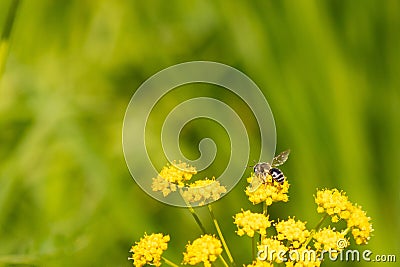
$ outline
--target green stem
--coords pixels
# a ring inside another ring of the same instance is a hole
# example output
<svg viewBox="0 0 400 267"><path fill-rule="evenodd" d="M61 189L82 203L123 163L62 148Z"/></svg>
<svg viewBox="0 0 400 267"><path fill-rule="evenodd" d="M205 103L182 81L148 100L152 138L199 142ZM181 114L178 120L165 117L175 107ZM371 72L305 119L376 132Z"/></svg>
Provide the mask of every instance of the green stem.
<svg viewBox="0 0 400 267"><path fill-rule="evenodd" d="M266 203L266 201L264 201L262 202L263 208L263 215L266 216L267 216L268 207ZM264 235L265 234L261 234L260 237L260 244L262 244L262 242L266 236L266 234Z"/></svg>
<svg viewBox="0 0 400 267"><path fill-rule="evenodd" d="M203 234L206 234L207 233L204 226L203 225L198 216L193 208L194 207L188 206L188 208L191 214L195 220L197 224L200 228Z"/></svg>
<svg viewBox="0 0 400 267"><path fill-rule="evenodd" d="M255 235L253 235L252 240L252 259L255 260L256 260L256 248L257 248Z"/></svg>
<svg viewBox="0 0 400 267"><path fill-rule="evenodd" d="M176 264L164 257L161 258L165 261L165 263L173 267L178 267L180 266Z"/></svg>
<svg viewBox="0 0 400 267"><path fill-rule="evenodd" d="M222 261L225 267L229 267L229 266L225 260L222 256L223 255L219 255L220 260Z"/></svg>
<svg viewBox="0 0 400 267"><path fill-rule="evenodd" d="M320 220L317 224L313 230L312 229L309 237L305 243L304 243L302 247L306 248L307 246L311 241L314 235L320 228L320 227L324 221L329 215L326 213Z"/></svg>
<svg viewBox="0 0 400 267"><path fill-rule="evenodd" d="M196 213L194 209L187 200L183 197L183 193L181 189L180 192L180 193L188 208L192 216L196 222L197 224L200 228L203 234L205 234L207 233L204 226L203 225L200 219Z"/></svg>
<svg viewBox="0 0 400 267"><path fill-rule="evenodd" d="M342 232L343 235L347 235L347 234L351 229L351 227L348 227L343 231Z"/></svg>
<svg viewBox="0 0 400 267"><path fill-rule="evenodd" d="M314 230L317 231L318 231L323 222L329 215L326 213L320 220L316 226L315 226Z"/></svg>
<svg viewBox="0 0 400 267"><path fill-rule="evenodd" d="M11 4L7 16L2 33L0 40L0 80L3 73L6 63L7 56L9 48L9 41L13 25L15 20L18 7L20 3L20 0L14 0Z"/></svg>
<svg viewBox="0 0 400 267"><path fill-rule="evenodd" d="M267 215L267 211L268 207L266 203L266 201L264 201L263 204L263 214L266 215Z"/></svg>
<svg viewBox="0 0 400 267"><path fill-rule="evenodd" d="M222 244L227 255L231 264L231 265L235 266L235 264L234 260L226 243L221 230L219 226L218 222L213 212L211 204L207 204L209 212L214 224L220 239L221 239Z"/></svg>

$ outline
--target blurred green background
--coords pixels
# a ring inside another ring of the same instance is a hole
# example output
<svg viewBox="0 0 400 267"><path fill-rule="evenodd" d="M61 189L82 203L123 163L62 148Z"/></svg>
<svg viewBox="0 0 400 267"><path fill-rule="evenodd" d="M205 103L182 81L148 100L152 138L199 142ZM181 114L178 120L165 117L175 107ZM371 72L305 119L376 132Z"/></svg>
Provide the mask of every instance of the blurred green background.
<svg viewBox="0 0 400 267"><path fill-rule="evenodd" d="M284 218L291 215L308 222L310 228L319 220L313 198L316 188L335 187L346 191L351 200L362 205L372 219L375 231L370 243L363 248L372 250L374 254L396 254L399 262L400 211L400 149L400 1L122 1L88 1L24 1L20 4L11 35L10 48L0 86L0 265L69 266L132 266L128 259L130 246L145 233L162 232L171 234L171 243L166 255L177 262L182 260L181 254L187 241L198 237L201 233L187 210L167 206L146 195L131 178L124 161L121 142L122 121L129 99L141 83L158 71L171 65L192 60L208 60L220 62L236 67L253 79L264 92L274 113L277 129L277 151L291 147L291 157L283 168L291 183L289 203L274 204L270 210L271 218ZM242 192L247 183L243 180L235 190L215 204L215 211L235 257L239 263L250 263L250 238L236 236L232 216L243 208L252 208ZM195 156L197 152L197 137L213 135L225 147L223 131L201 126L190 126L182 140L184 151ZM181 90L170 97L160 112L169 112L178 101L197 95L193 90ZM12 0L1 0L0 5L0 27L4 25ZM395 266L388 263L328 263L324 266ZM212 166L216 173L224 168L226 162L223 158ZM208 228L212 230L208 215L203 209L198 209ZM249 132L256 142L259 134L250 124ZM204 94L224 99L224 95L209 90ZM166 163L160 152L156 165L161 166ZM238 104L238 110L249 111Z"/></svg>

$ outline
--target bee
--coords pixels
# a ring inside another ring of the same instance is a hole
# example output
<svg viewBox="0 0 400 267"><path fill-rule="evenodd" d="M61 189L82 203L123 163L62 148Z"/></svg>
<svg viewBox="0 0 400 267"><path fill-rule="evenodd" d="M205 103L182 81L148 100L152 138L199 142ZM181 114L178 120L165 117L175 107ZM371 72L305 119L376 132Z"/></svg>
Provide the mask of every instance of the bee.
<svg viewBox="0 0 400 267"><path fill-rule="evenodd" d="M266 183L267 175L271 175L272 179L280 184L284 184L285 177L282 171L276 167L281 165L287 161L290 152L289 148L278 155L274 157L271 163L265 162L261 162L254 165L253 170L254 173L253 178L248 188L248 192L255 192L261 185Z"/></svg>

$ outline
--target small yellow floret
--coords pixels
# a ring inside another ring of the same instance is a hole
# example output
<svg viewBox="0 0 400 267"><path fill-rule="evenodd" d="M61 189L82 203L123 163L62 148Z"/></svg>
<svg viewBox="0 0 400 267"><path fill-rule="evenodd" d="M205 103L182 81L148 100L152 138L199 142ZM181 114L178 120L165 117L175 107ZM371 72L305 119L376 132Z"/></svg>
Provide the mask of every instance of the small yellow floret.
<svg viewBox="0 0 400 267"><path fill-rule="evenodd" d="M185 182L191 179L193 175L197 173L196 169L184 162L178 162L177 164L175 160L171 165L169 164L163 167L157 178L153 178L152 187L152 191L158 191L162 192L163 196L166 197L172 192L176 191L178 187L183 187Z"/></svg>
<svg viewBox="0 0 400 267"><path fill-rule="evenodd" d="M182 192L182 196L187 202L192 203L199 202L199 206L203 205L210 201L215 201L220 198L222 194L226 193L226 188L223 186L221 186L219 181L215 181L214 177L210 180L206 179L202 180L195 181L195 182L189 185L189 188Z"/></svg>
<svg viewBox="0 0 400 267"><path fill-rule="evenodd" d="M271 222L269 221L269 217L259 213L253 213L249 210L245 211L242 210L242 212L235 215L234 219L234 224L236 224L238 228L237 235L241 236L245 234L251 237L253 237L255 232L258 231L261 235L265 235L266 233L266 229L271 226Z"/></svg>
<svg viewBox="0 0 400 267"><path fill-rule="evenodd" d="M306 223L299 220L297 221L293 218L288 217L290 218L287 220L280 221L276 223L275 227L277 231L277 236L278 240L287 240L292 242L292 246L295 248L299 248L307 239L310 235L310 232L307 230L305 225Z"/></svg>
<svg viewBox="0 0 400 267"><path fill-rule="evenodd" d="M315 203L318 205L317 210L318 213L322 213L325 212L332 217L332 222L336 222L340 219L346 219L350 216L349 207L349 203L348 198L345 193L336 189L323 189L317 191L317 195L315 197Z"/></svg>
<svg viewBox="0 0 400 267"><path fill-rule="evenodd" d="M342 233L329 228L324 228L315 233L313 237L315 240L314 246L318 251L323 250L327 251L332 250L340 251L347 247L349 243L348 239L346 239L344 234Z"/></svg>
<svg viewBox="0 0 400 267"><path fill-rule="evenodd" d="M361 206L355 205L353 205L349 218L347 221L347 226L352 229L352 234L356 242L356 244L360 245L363 244L367 244L373 230L371 222L370 223L371 218L367 216L365 211L362 210Z"/></svg>
<svg viewBox="0 0 400 267"><path fill-rule="evenodd" d="M160 176L156 177L158 178L153 178L152 187L152 191L156 192L158 191L162 192L162 193L164 197L168 196L171 192L175 192L177 189L177 185L166 180Z"/></svg>
<svg viewBox="0 0 400 267"><path fill-rule="evenodd" d="M162 169L159 175L160 176L169 182L173 183L177 183L179 186L183 186L185 181L187 181L191 179L193 175L197 173L195 167L193 167L184 162L181 162L177 163L174 161L170 166L169 164Z"/></svg>
<svg viewBox="0 0 400 267"><path fill-rule="evenodd" d="M278 202L280 201L287 202L288 200L288 195L287 195L289 187L290 186L286 179L283 184L277 183L279 182L274 181L270 175L268 175L265 183L261 184L256 191L252 192L247 188L245 192L249 199L253 204L257 204L265 201L268 207L274 202ZM257 179L253 175L246 180L251 183L253 179Z"/></svg>
<svg viewBox="0 0 400 267"><path fill-rule="evenodd" d="M157 234L145 235L139 242L135 242L135 245L131 247L132 257L127 259L132 260L135 267L140 267L148 264L156 266L161 266L161 257L163 252L167 249L170 239L169 235L164 235L159 233Z"/></svg>
<svg viewBox="0 0 400 267"><path fill-rule="evenodd" d="M212 261L213 263L222 252L222 246L220 241L216 237L209 235L204 235L197 239L191 244L189 243L186 247L186 252L183 253L184 257L183 264L195 265L203 262L205 267L210 267Z"/></svg>

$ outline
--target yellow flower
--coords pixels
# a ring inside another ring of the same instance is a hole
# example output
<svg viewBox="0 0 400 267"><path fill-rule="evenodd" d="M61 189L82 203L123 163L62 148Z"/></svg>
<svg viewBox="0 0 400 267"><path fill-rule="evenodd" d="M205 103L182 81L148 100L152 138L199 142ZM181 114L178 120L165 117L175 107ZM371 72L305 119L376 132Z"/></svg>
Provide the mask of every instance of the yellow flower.
<svg viewBox="0 0 400 267"><path fill-rule="evenodd" d="M318 250L327 250L325 251L333 250L340 251L347 247L349 243L348 239L346 239L344 234L340 232L335 231L332 229L328 228L324 228L315 233L313 237L315 240L314 247Z"/></svg>
<svg viewBox="0 0 400 267"><path fill-rule="evenodd" d="M265 238L261 240L261 245L258 245L258 251L261 252L260 255L258 255L261 259L265 259L265 261L280 263L282 262L282 258L278 257L278 253L282 253L288 251L287 247L283 245L281 241L271 238Z"/></svg>
<svg viewBox="0 0 400 267"><path fill-rule="evenodd" d="M336 189L331 190L325 189L317 192L317 196L315 197L315 201L318 205L317 211L321 213L321 212L325 212L331 216L332 216L332 222L336 222L340 219L343 219L347 221L347 227L352 230L352 234L357 244L366 244L370 238L371 233L373 230L372 225L370 222L371 218L367 217L366 213L362 210L360 206L352 204L348 199L344 192L340 192Z"/></svg>
<svg viewBox="0 0 400 267"><path fill-rule="evenodd" d="M167 249L170 238L169 235L164 235L159 233L157 234L145 235L139 242L135 242L135 245L131 247L132 257L127 259L133 260L133 266L140 267L149 264L156 266L161 266L161 256L163 252Z"/></svg>
<svg viewBox="0 0 400 267"><path fill-rule="evenodd" d="M321 265L321 261L318 259L320 258L316 251L306 248L301 247L303 248L288 251L288 261L285 262L285 266L288 267L318 267Z"/></svg>
<svg viewBox="0 0 400 267"><path fill-rule="evenodd" d="M276 230L278 234L277 235L278 240L286 240L291 241L291 245L295 248L298 248L306 241L310 234L311 233L307 230L305 225L306 223L299 220L297 222L292 218L288 217L290 218L287 220L279 221L275 226Z"/></svg>
<svg viewBox="0 0 400 267"><path fill-rule="evenodd" d="M159 176L157 178L153 178L152 189L153 191L158 192L156 191L161 191L164 197L168 196L170 193L176 191L177 187L177 185L166 180L163 177Z"/></svg>
<svg viewBox="0 0 400 267"><path fill-rule="evenodd" d="M176 183L180 186L183 186L185 181L187 181L191 179L193 175L197 173L195 167L193 167L184 162L181 162L177 163L174 161L171 165L167 164L167 166L164 166L159 175L160 176L166 180L172 183Z"/></svg>
<svg viewBox="0 0 400 267"><path fill-rule="evenodd" d="M265 261L257 260L255 261L253 261L252 264L247 265L246 267L271 267L275 266L271 263Z"/></svg>
<svg viewBox="0 0 400 267"><path fill-rule="evenodd" d="M245 211L242 210L242 212L235 215L234 219L234 224L236 224L238 228L237 234L242 237L245 233L246 234L251 237L253 237L255 232L258 231L261 235L265 235L266 233L266 229L271 226L271 222L269 221L269 217L259 213L253 213L249 210Z"/></svg>
<svg viewBox="0 0 400 267"><path fill-rule="evenodd" d="M363 211L360 206L356 205L353 205L349 219L347 221L347 227L352 229L352 234L355 240L357 245L363 244L367 244L373 230L372 225L370 222L371 218L366 216L366 212Z"/></svg>
<svg viewBox="0 0 400 267"><path fill-rule="evenodd" d="M315 198L315 202L318 206L317 211L321 213L325 212L332 217L332 222L337 222L341 219L348 219L350 215L349 204L352 204L348 200L348 198L345 193L336 189L325 189L321 190L318 190Z"/></svg>
<svg viewBox="0 0 400 267"><path fill-rule="evenodd" d="M191 245L189 241L189 243L186 247L186 252L182 253L184 254L183 264L195 265L202 262L203 262L205 267L210 267L212 261L213 263L222 252L221 242L215 237L210 235L204 235L194 241Z"/></svg>
<svg viewBox="0 0 400 267"><path fill-rule="evenodd" d="M152 190L156 192L161 191L164 197L168 196L172 192L176 191L177 187L184 187L184 182L191 179L193 175L197 173L196 169L186 163L182 162L176 163L175 161L170 165L164 166L157 178L153 178L152 186Z"/></svg>
<svg viewBox="0 0 400 267"><path fill-rule="evenodd" d="M289 184L285 178L284 184L281 184L272 179L271 175L268 175L265 183L261 184L257 190L251 193L248 189L245 190L246 194L249 198L249 199L253 204L257 204L265 201L268 207L274 202L278 202L280 201L287 202L288 200L288 194ZM254 174L246 180L251 183L252 179L255 179Z"/></svg>
<svg viewBox="0 0 400 267"><path fill-rule="evenodd" d="M199 202L200 207L209 201L212 200L217 201L221 196L221 194L226 193L226 188L223 186L221 186L219 181L215 181L214 177L210 180L207 179L195 181L194 183L190 184L187 190L183 191L182 196L186 201L190 203Z"/></svg>

